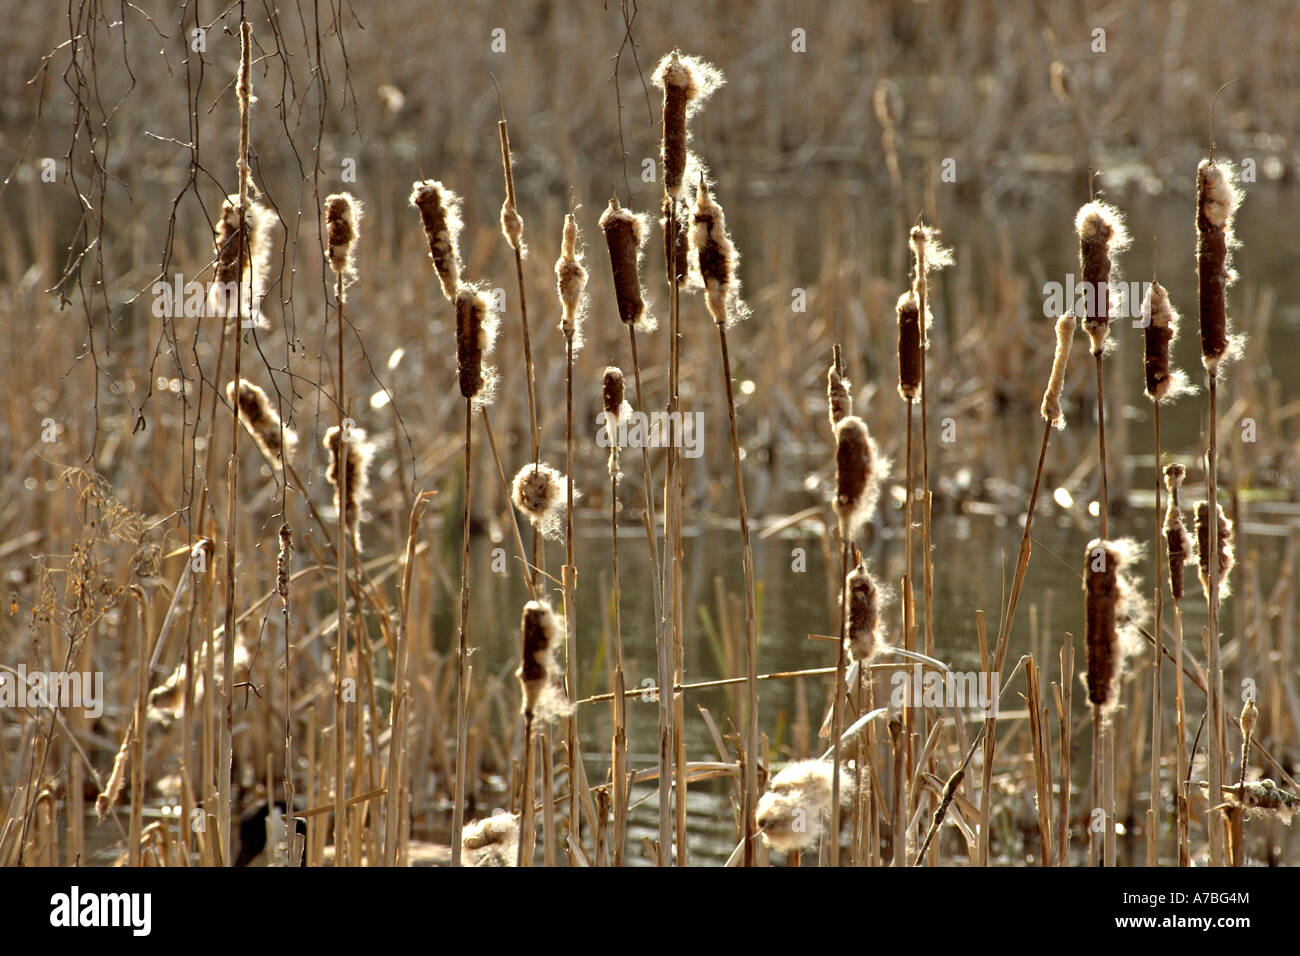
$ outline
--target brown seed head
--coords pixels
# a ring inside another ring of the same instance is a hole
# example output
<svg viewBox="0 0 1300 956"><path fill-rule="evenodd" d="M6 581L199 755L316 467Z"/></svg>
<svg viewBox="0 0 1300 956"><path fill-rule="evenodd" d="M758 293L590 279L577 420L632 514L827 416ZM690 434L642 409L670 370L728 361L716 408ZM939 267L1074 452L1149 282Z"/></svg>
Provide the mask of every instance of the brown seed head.
<svg viewBox="0 0 1300 956"><path fill-rule="evenodd" d="M836 343L833 347L833 359L828 369L827 382L828 414L832 433L840 421L853 413L853 404L852 385L849 379L839 371L841 367L840 346Z"/></svg>
<svg viewBox="0 0 1300 956"><path fill-rule="evenodd" d="M1218 593L1221 598L1230 594L1229 575L1235 564L1235 553L1233 543L1233 524L1216 501L1217 517ZM1207 596L1210 590L1210 531L1208 502L1203 501L1196 504L1195 515L1196 551L1199 568L1199 578Z"/></svg>
<svg viewBox="0 0 1300 956"><path fill-rule="evenodd" d="M352 538L355 549L359 551L361 542L360 531L364 505L369 497L369 466L374 450L364 429L356 426L348 426L345 439L338 426L333 426L326 433L322 444L330 454L326 477L334 492L334 504L336 511L344 515L345 527ZM346 504L340 503L340 483L341 469L346 466Z"/></svg>
<svg viewBox="0 0 1300 956"><path fill-rule="evenodd" d="M568 708L558 682L560 674L555 659L555 652L564 642L565 629L564 620L544 601L529 601L524 608L521 625L521 663L516 675L520 682L523 693L523 712L534 719L549 720L566 712Z"/></svg>
<svg viewBox="0 0 1300 956"><path fill-rule="evenodd" d="M1164 531L1166 539L1171 592L1175 601L1181 600L1185 592L1184 583L1184 566L1193 562L1195 558L1193 542L1187 530L1179 505L1178 497L1180 487L1185 477L1185 468L1182 464L1172 463L1164 468L1164 484L1170 495L1164 520Z"/></svg>
<svg viewBox="0 0 1300 956"><path fill-rule="evenodd" d="M851 540L859 528L873 517L878 497L880 483L888 472L887 463L880 459L875 443L861 418L851 415L842 419L836 427L836 464L834 509L839 519L841 534L845 540Z"/></svg>
<svg viewBox="0 0 1300 956"><path fill-rule="evenodd" d="M707 185L701 180L697 187L690 238L690 249L705 292L706 307L716 323L728 327L747 317L747 310L739 298L738 257L734 246L727 233L723 209L710 195Z"/></svg>
<svg viewBox="0 0 1300 956"><path fill-rule="evenodd" d="M1139 626L1146 613L1146 608L1132 580L1130 570L1137 553L1137 546L1128 539L1107 541L1095 539L1088 545L1085 557L1086 669L1083 678L1092 705L1104 714L1118 705L1118 685L1128 658L1136 651L1141 640Z"/></svg>
<svg viewBox="0 0 1300 956"><path fill-rule="evenodd" d="M563 532L563 516L567 502L568 478L554 468L543 462L538 464L528 463L519 470L512 483L512 502L525 515L536 530L547 538L559 538Z"/></svg>
<svg viewBox="0 0 1300 956"><path fill-rule="evenodd" d="M344 289L356 279L354 256L356 243L359 236L359 225L362 215L361 203L349 193L330 194L325 200L326 257L331 270L342 279Z"/></svg>
<svg viewBox="0 0 1300 956"><path fill-rule="evenodd" d="M1108 339L1112 296L1112 284L1111 279L1115 257L1128 247L1130 240L1119 211L1109 204L1093 200L1081 207L1076 214L1075 225L1080 245L1080 266L1083 282L1081 287L1084 299L1084 327L1090 338L1094 355L1103 354Z"/></svg>
<svg viewBox="0 0 1300 956"><path fill-rule="evenodd" d="M483 293L473 286L463 285L456 294L455 301L457 325L457 363L460 394L480 406L490 403L494 397L496 372L484 359L494 348L499 319L491 310Z"/></svg>
<svg viewBox="0 0 1300 956"><path fill-rule="evenodd" d="M909 403L915 403L920 397L923 354L923 336L916 294L910 290L900 295L896 305L897 323L897 342L899 377L898 391L901 397Z"/></svg>
<svg viewBox="0 0 1300 956"><path fill-rule="evenodd" d="M1146 382L1145 393L1153 402L1162 403L1170 401L1179 396L1194 391L1183 372L1172 366L1171 357L1172 345L1178 334L1180 317L1171 304L1166 290L1157 282L1152 282L1142 308L1144 324L1144 366Z"/></svg>
<svg viewBox="0 0 1300 956"><path fill-rule="evenodd" d="M646 309L640 278L640 268L646 231L645 217L620 207L616 198L611 198L608 207L601 217L599 224L605 236L611 267L620 319L640 330L652 331L655 326Z"/></svg>
<svg viewBox="0 0 1300 956"><path fill-rule="evenodd" d="M862 662L870 661L882 648L882 623L879 611L879 588L864 563L859 563L848 575L845 582L848 602L847 646L854 660Z"/></svg>
<svg viewBox="0 0 1300 956"><path fill-rule="evenodd" d="M1226 290L1235 278L1230 259L1231 250L1236 243L1233 233L1233 221L1242 197L1232 180L1230 168L1226 164L1205 159L1198 165L1197 188L1197 261L1199 318L1203 366L1212 374L1216 373L1221 363L1236 356L1240 350L1241 340L1231 332L1226 310Z"/></svg>
<svg viewBox="0 0 1300 956"><path fill-rule="evenodd" d="M462 226L460 197L437 180L414 181L409 201L419 211L430 257L436 271L443 294L449 302L454 301L459 287L461 270L458 243Z"/></svg>
<svg viewBox="0 0 1300 956"><path fill-rule="evenodd" d="M228 401L237 405L240 421L253 438L268 461L278 470L283 467L283 459L286 452L291 452L297 441L296 432L284 425L265 392L258 386L241 377L236 396L236 384L233 380L227 383L226 394Z"/></svg>
<svg viewBox="0 0 1300 956"><path fill-rule="evenodd" d="M696 58L680 54L678 50L672 50L661 59L652 76L652 83L663 91L663 133L661 152L665 190L670 197L681 198L688 161L688 138L687 121L724 81L722 74L713 66Z"/></svg>

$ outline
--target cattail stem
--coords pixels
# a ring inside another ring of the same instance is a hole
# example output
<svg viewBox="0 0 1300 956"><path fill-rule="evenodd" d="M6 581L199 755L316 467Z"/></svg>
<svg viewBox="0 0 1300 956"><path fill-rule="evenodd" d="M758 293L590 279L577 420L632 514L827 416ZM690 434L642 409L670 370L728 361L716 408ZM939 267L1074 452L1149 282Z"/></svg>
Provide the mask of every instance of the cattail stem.
<svg viewBox="0 0 1300 956"><path fill-rule="evenodd" d="M527 709L524 714L523 746L524 752L522 789L520 807L520 829L517 867L531 866L534 848L534 768L535 758L533 744L533 713Z"/></svg>
<svg viewBox="0 0 1300 956"><path fill-rule="evenodd" d="M346 783L344 778L346 729L345 704L343 695L345 650L348 625L347 602L347 552L349 536L346 527L348 493L347 488L351 469L346 465L345 390L343 348L344 334L343 275L340 271L336 277L337 325L337 364L338 386L337 404L339 435L337 478L338 486L338 528L336 552L336 597L335 700L334 723L335 747L335 775L334 814L336 865L345 868L349 862L349 849L346 837ZM236 380L238 380L238 363L236 363Z"/></svg>
<svg viewBox="0 0 1300 956"><path fill-rule="evenodd" d="M614 684L612 690L613 720L612 765L614 828L614 867L622 867L626 842L628 800L627 777L626 695L621 628L621 587L618 562L618 468L611 468L610 492L611 496L610 517L613 581L614 646L615 657Z"/></svg>
<svg viewBox="0 0 1300 956"><path fill-rule="evenodd" d="M653 532L656 522L654 498L648 452L645 442L641 442L641 451L643 474L643 492L648 520L645 524L647 529L647 540L651 566L655 584L651 589L656 621L660 620L660 607L662 602L660 560L658 547ZM638 410L644 410L646 406L643 396L635 327L634 323L627 323L627 327L634 377Z"/></svg>
<svg viewBox="0 0 1300 956"><path fill-rule="evenodd" d="M1103 718L1099 707L1094 706L1092 710L1092 745L1091 810L1088 817L1088 823L1090 838L1089 865L1095 867L1104 865L1103 854L1103 834L1097 830L1093 817L1097 809L1103 807L1105 800L1102 780L1103 746ZM1113 825L1110 820L1105 820L1106 825Z"/></svg>
<svg viewBox="0 0 1300 956"><path fill-rule="evenodd" d="M1109 502L1107 476L1107 460L1106 447L1102 353L1095 353L1098 414L1098 431L1100 482L1100 499L1099 503L1100 521L1100 537L1104 540L1109 540L1108 529Z"/></svg>
<svg viewBox="0 0 1300 956"><path fill-rule="evenodd" d="M1179 867L1190 867L1190 812L1183 784L1188 774L1186 747L1186 726L1183 665L1183 626L1180 606L1176 598L1173 605L1176 667L1176 744L1175 748L1176 770L1176 791L1177 839Z"/></svg>
<svg viewBox="0 0 1300 956"><path fill-rule="evenodd" d="M576 597L577 571L574 552L573 513L573 395L572 390L574 333L571 328L565 331L566 373L566 473L570 478L566 483L566 562L562 572L562 581L566 628L566 696L570 699L576 698L577 680L576 629L577 611ZM579 786L583 775L578 773L580 757L576 707L566 720L567 741L566 756L569 785L568 822L570 835L580 843Z"/></svg>
<svg viewBox="0 0 1300 956"><path fill-rule="evenodd" d="M759 758L757 708L757 621L755 575L741 465L741 459L729 351L725 325L717 323L727 399L743 555L746 596L746 655L747 705L746 711L743 816L744 864L753 867L755 848L757 844L754 817L754 809L757 802L757 766ZM838 772L833 777L833 787L838 789ZM838 808L838 799L832 801Z"/></svg>
<svg viewBox="0 0 1300 956"><path fill-rule="evenodd" d="M829 865L834 867L839 865L840 837L840 773L841 739L843 732L843 713L842 702L845 696L846 648L848 629L848 586L849 558L851 544L845 523L841 521L841 594L840 625L835 680L832 689L832 790L830 826L827 837L828 841ZM898 855L898 845L896 841L894 852ZM896 831L894 837L897 842L898 836Z"/></svg>
<svg viewBox="0 0 1300 956"><path fill-rule="evenodd" d="M535 393L535 374L531 354L531 344L526 299L526 292L522 266L523 250L522 241L512 241L519 293L525 372L530 428L531 451L534 465L540 460L540 434ZM498 124L507 202L512 211L517 209L512 159L510 153L507 125L503 115Z"/></svg>
<svg viewBox="0 0 1300 956"><path fill-rule="evenodd" d="M1106 718L1102 730L1103 752L1103 784L1105 799L1106 823L1103 866L1118 867L1117 853L1115 772L1116 768L1114 729L1112 722Z"/></svg>
<svg viewBox="0 0 1300 956"><path fill-rule="evenodd" d="M680 289L676 280L677 232L677 204L669 201L666 222L667 235L673 239L665 242L670 309L669 437L665 492L666 523L665 528L666 548L670 548L666 565L669 580L664 587L671 589L671 601L665 597L665 607L671 608L671 648L674 687L684 682L684 659L681 561L684 555L681 530L682 514L682 460L679 452L675 413L679 411L681 343L680 312ZM684 698L680 691L674 690L671 717L674 770L674 803L676 827L676 865L687 865L687 836L686 832L687 790L686 753L684 733ZM748 859L752 854L752 845L747 842L745 850Z"/></svg>
<svg viewBox="0 0 1300 956"><path fill-rule="evenodd" d="M1207 659L1208 666L1210 726L1208 738L1209 752L1209 777L1211 802L1221 799L1224 774L1225 733L1222 702L1223 688L1219 628L1220 551L1217 494L1217 369L1208 371L1209 413L1209 435L1206 477L1208 512L1208 574L1209 586L1207 594L1208 630ZM1223 818L1217 813L1209 813L1210 866L1222 865L1224 854Z"/></svg>
<svg viewBox="0 0 1300 956"><path fill-rule="evenodd" d="M460 613L458 635L458 672L456 726L456 743L451 843L453 868L461 865L461 842L464 825L464 814L466 794L466 754L468 695L468 628L470 601L470 576L469 572L472 471L472 428L473 400L467 397L465 401L463 525L461 563Z"/></svg>
<svg viewBox="0 0 1300 956"><path fill-rule="evenodd" d="M1163 712L1162 675L1163 665L1163 627L1162 610L1164 563L1162 555L1164 532L1161 517L1161 493L1162 483L1160 429L1160 403L1156 401L1152 404L1154 421L1155 491L1155 540L1154 555L1156 574L1154 609L1152 681L1151 758L1150 793L1147 823L1147 866L1157 866L1159 861L1159 824L1160 768L1163 757L1162 726Z"/></svg>

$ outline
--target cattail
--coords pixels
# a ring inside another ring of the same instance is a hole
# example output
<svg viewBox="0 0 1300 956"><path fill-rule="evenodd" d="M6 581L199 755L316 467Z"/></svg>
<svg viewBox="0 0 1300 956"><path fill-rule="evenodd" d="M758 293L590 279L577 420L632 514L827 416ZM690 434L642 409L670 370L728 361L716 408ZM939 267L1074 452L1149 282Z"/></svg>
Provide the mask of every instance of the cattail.
<svg viewBox="0 0 1300 956"><path fill-rule="evenodd" d="M863 562L859 563L847 576L845 584L848 594L847 646L854 660L862 662L870 661L883 649L882 638L883 624L879 611L879 587Z"/></svg>
<svg viewBox="0 0 1300 956"><path fill-rule="evenodd" d="M1224 790L1231 790L1234 801L1245 809L1262 812L1266 815L1278 819L1285 825L1289 825L1294 814L1300 811L1300 797L1278 787L1272 779L1266 778L1260 780L1248 782Z"/></svg>
<svg viewBox="0 0 1300 956"><path fill-rule="evenodd" d="M692 272L690 266L689 243L690 230L687 225L686 204L666 194L662 202L660 224L664 239L665 264L673 261L676 285L680 288L690 287ZM670 213L676 213L671 216L672 224L670 229Z"/></svg>
<svg viewBox="0 0 1300 956"><path fill-rule="evenodd" d="M620 207L616 198L611 198L608 207L599 220L599 225L604 233L609 254L619 314L622 321L641 331L653 331L656 326L646 307L640 279L640 267L644 254L644 244L647 227L645 217Z"/></svg>
<svg viewBox="0 0 1300 956"><path fill-rule="evenodd" d="M1146 608L1128 571L1134 565L1138 549L1130 539L1110 540L1095 539L1087 546L1085 575L1086 645L1086 669L1083 678L1091 704L1104 713L1118 705L1118 685L1127 660L1138 648L1141 640L1139 628Z"/></svg>
<svg viewBox="0 0 1300 956"><path fill-rule="evenodd" d="M253 438L267 460L278 470L282 468L285 455L291 452L297 441L296 433L282 422L264 390L255 384L241 378L238 384L238 393L236 398L236 383L232 380L226 385L226 397L231 404L237 404L240 421Z"/></svg>
<svg viewBox="0 0 1300 956"><path fill-rule="evenodd" d="M373 446L368 440L364 429L350 424L345 433L337 426L331 427L325 434L323 445L329 454L326 478L334 491L333 501L337 512L343 514L345 527L352 538L355 549L359 551L361 546L360 527L363 507L369 496L369 482L368 473L370 461L373 455ZM346 503L340 502L340 464L341 460L346 468Z"/></svg>
<svg viewBox="0 0 1300 956"><path fill-rule="evenodd" d="M567 213L563 229L561 253L555 264L557 290L562 309L560 328L567 335L572 335L574 352L581 348L583 320L585 316L585 289L589 275L582 261L583 257L577 249L578 232L575 217Z"/></svg>
<svg viewBox="0 0 1300 956"><path fill-rule="evenodd" d="M851 415L842 419L836 427L836 464L834 509L839 519L841 532L846 539L851 539L860 527L873 518L881 482L888 475L888 464L880 456L875 442L861 418Z"/></svg>
<svg viewBox="0 0 1300 956"><path fill-rule="evenodd" d="M215 314L229 316L236 311L236 302L245 321L254 325L262 325L261 303L267 289L270 257L271 231L276 216L270 209L258 202L250 202L244 212L244 235L248 241L241 243L239 199L238 194L231 194L223 202L220 218L214 232L214 279L209 289L209 309Z"/></svg>
<svg viewBox="0 0 1300 956"><path fill-rule="evenodd" d="M1142 308L1145 347L1144 364L1146 382L1145 393L1153 402L1164 403L1194 391L1183 371L1172 366L1171 359L1172 345L1179 332L1180 316L1171 304L1166 290L1157 282L1152 281Z"/></svg>
<svg viewBox="0 0 1300 956"><path fill-rule="evenodd" d="M631 407L625 399L626 389L624 375L618 367L608 365L604 372L602 382L602 404L605 428L609 442L610 452L607 465L611 477L617 480L619 473L618 461L620 424L631 415Z"/></svg>
<svg viewBox="0 0 1300 956"><path fill-rule="evenodd" d="M756 820L765 844L775 851L788 853L809 849L817 845L830 820L834 766L830 760L804 760L787 765L772 779L768 789L756 804ZM851 806L853 799L853 778L841 768L838 772L840 780L839 793L842 806Z"/></svg>
<svg viewBox="0 0 1300 956"><path fill-rule="evenodd" d="M409 201L419 212L429 251L444 297L450 302L455 302L459 287L461 270L458 243L462 226L460 197L441 183L434 180L414 181Z"/></svg>
<svg viewBox="0 0 1300 956"><path fill-rule="evenodd" d="M851 381L839 372L840 362L840 354L839 345L834 345L834 357L827 374L827 393L829 421L833 432L840 421L853 414L853 398Z"/></svg>
<svg viewBox="0 0 1300 956"><path fill-rule="evenodd" d="M952 250L939 240L940 233L937 228L924 225L916 225L909 231L909 247L912 253L914 262L913 290L919 299L926 297L928 311L928 297L923 296L929 274L951 266L955 260ZM932 323L932 316L926 314L924 323L924 327L927 331Z"/></svg>
<svg viewBox="0 0 1300 956"><path fill-rule="evenodd" d="M706 62L673 50L662 58L652 76L652 83L663 91L663 132L661 157L666 194L674 198L681 198L688 164L688 140L687 121L725 80L720 71Z"/></svg>
<svg viewBox="0 0 1300 956"><path fill-rule="evenodd" d="M292 542L291 529L287 523L282 523L278 532L278 546L276 573L276 591L283 603L287 605L289 598L292 552Z"/></svg>
<svg viewBox="0 0 1300 956"><path fill-rule="evenodd" d="M1233 544L1233 524L1223 511L1222 506L1216 503L1218 520L1217 537L1218 559L1218 584L1220 596L1228 596L1230 592L1228 578L1235 562L1235 556ZM1210 587L1209 572L1210 572L1209 509L1208 502L1203 501L1196 504L1195 515L1196 551L1199 567L1199 580L1208 595Z"/></svg>
<svg viewBox="0 0 1300 956"><path fill-rule="evenodd" d="M522 647L521 663L517 673L523 692L523 712L535 719L549 720L567 713L570 707L565 700L559 682L562 673L555 660L555 651L564 643L565 621L544 601L529 601L524 608L521 627Z"/></svg>
<svg viewBox="0 0 1300 956"><path fill-rule="evenodd" d="M1080 244L1080 267L1082 275L1085 308L1084 327L1090 338L1094 356L1103 354L1108 340L1111 304L1111 277L1115 257L1129 246L1130 239L1119 211L1108 203L1093 201L1081 207L1076 215L1075 224Z"/></svg>
<svg viewBox="0 0 1300 956"><path fill-rule="evenodd" d="M1194 561L1193 543L1184 521L1178 502L1178 493L1185 476L1184 465L1172 463L1164 468L1164 482L1170 496L1164 520L1164 529L1167 545L1171 592L1176 602L1184 597L1184 566Z"/></svg>
<svg viewBox="0 0 1300 956"><path fill-rule="evenodd" d="M477 407L488 404L495 398L496 370L483 360L494 348L500 320L490 308L486 298L478 288L466 284L455 294L455 303L457 326L457 367L460 392L463 397L473 401Z"/></svg>
<svg viewBox="0 0 1300 956"><path fill-rule="evenodd" d="M1077 319L1071 312L1059 318L1056 323L1056 346L1049 381L1045 391L1041 407L1041 413L1044 421L1059 431L1065 428L1065 419L1061 403L1066 371Z"/></svg>
<svg viewBox="0 0 1300 956"><path fill-rule="evenodd" d="M740 300L740 281L737 273L738 256L726 229L724 212L721 206L711 198L707 185L701 180L697 187L695 205L693 211L694 224L690 232L690 249L705 292L706 307L716 323L728 327L747 317L749 311Z"/></svg>
<svg viewBox="0 0 1300 956"><path fill-rule="evenodd" d="M361 202L347 192L328 195L325 200L326 256L330 268L342 281L344 289L356 279L354 255L362 212Z"/></svg>
<svg viewBox="0 0 1300 956"><path fill-rule="evenodd" d="M515 476L512 485L512 502L527 517L534 528L546 538L555 539L562 535L564 514L567 498L568 478L551 466L543 462L526 464Z"/></svg>
<svg viewBox="0 0 1300 956"><path fill-rule="evenodd" d="M1202 363L1208 372L1215 374L1222 361L1236 356L1240 349L1241 339L1231 333L1226 310L1226 289L1236 278L1231 266L1231 249L1237 244L1233 232L1233 219L1243 196L1232 181L1230 166L1205 159L1198 166L1197 189L1197 266Z"/></svg>
<svg viewBox="0 0 1300 956"><path fill-rule="evenodd" d="M513 867L517 865L519 835L518 818L514 814L497 813L486 818L467 824L462 831L461 843L463 865L470 867Z"/></svg>
<svg viewBox="0 0 1300 956"><path fill-rule="evenodd" d="M901 397L910 404L918 400L921 389L921 377L923 357L921 323L916 294L910 290L899 296L896 307L898 333L897 338L899 377L898 391Z"/></svg>
<svg viewBox="0 0 1300 956"><path fill-rule="evenodd" d="M1244 744L1251 739L1258 720L1259 710L1253 698L1248 698L1245 702L1239 719L1243 741L1243 763L1246 755Z"/></svg>

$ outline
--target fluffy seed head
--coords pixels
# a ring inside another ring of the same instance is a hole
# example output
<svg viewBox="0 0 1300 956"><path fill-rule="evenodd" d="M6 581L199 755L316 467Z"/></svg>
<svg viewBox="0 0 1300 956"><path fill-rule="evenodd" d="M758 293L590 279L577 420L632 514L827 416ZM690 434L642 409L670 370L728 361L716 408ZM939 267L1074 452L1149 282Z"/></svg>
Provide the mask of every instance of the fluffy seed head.
<svg viewBox="0 0 1300 956"><path fill-rule="evenodd" d="M1094 200L1081 207L1076 214L1075 225L1080 245L1080 268L1083 280L1082 290L1084 299L1084 327L1090 338L1094 356L1104 353L1109 334L1109 326L1112 306L1118 306L1118 298L1112 296L1114 284L1111 280L1115 257L1129 246L1130 239L1119 211L1108 203Z"/></svg>
<svg viewBox="0 0 1300 956"><path fill-rule="evenodd" d="M611 199L599 222L607 244L620 319L642 331L653 331L655 324L646 307L640 277L640 268L644 253L644 243L647 229L645 217L620 207L615 197Z"/></svg>
<svg viewBox="0 0 1300 956"><path fill-rule="evenodd" d="M256 325L262 325L261 306L268 284L271 236L275 215L269 208L256 201L248 203L244 213L244 236L247 242L241 242L239 196L231 193L223 202L221 213L214 231L214 279L209 289L209 309L214 315L233 316L237 310L245 320Z"/></svg>
<svg viewBox="0 0 1300 956"><path fill-rule="evenodd" d="M1071 312L1059 318L1056 323L1056 344L1049 382L1045 390L1041 408L1041 414L1045 422L1058 430L1063 430L1065 426L1065 418L1061 403L1066 371L1077 319Z"/></svg>
<svg viewBox="0 0 1300 956"><path fill-rule="evenodd" d="M609 474L616 480L620 477L619 468L619 445L618 440L619 426L631 413L631 407L625 399L626 388L623 374L618 367L608 366L604 371L602 379L602 410L610 451L607 463Z"/></svg>
<svg viewBox="0 0 1300 956"><path fill-rule="evenodd" d="M465 825L461 837L462 859L467 867L516 867L518 860L519 827L517 818L514 814L499 813Z"/></svg>
<svg viewBox="0 0 1300 956"><path fill-rule="evenodd" d="M1171 357L1172 345L1178 334L1180 317L1171 304L1166 290L1157 282L1152 282L1142 307L1142 315L1144 322L1144 345L1145 395L1154 402L1166 403L1183 394L1195 392L1183 371L1172 366Z"/></svg>
<svg viewBox="0 0 1300 956"><path fill-rule="evenodd" d="M1226 310L1226 289L1236 279L1231 264L1231 249L1237 244L1233 232L1233 221L1242 196L1232 180L1232 173L1228 164L1204 159L1198 166L1197 189L1197 256L1198 294L1202 363L1208 372L1215 374L1223 361L1238 357L1243 343L1242 338L1232 333Z"/></svg>
<svg viewBox="0 0 1300 956"><path fill-rule="evenodd" d="M369 497L369 466L374 449L364 429L350 425L344 433L335 425L325 433L323 444L329 455L326 477L334 492L333 500L336 511L344 515L345 528L352 538L355 549L359 551L361 543L360 529L364 505ZM346 503L340 501L340 477L345 479Z"/></svg>
<svg viewBox="0 0 1300 956"><path fill-rule="evenodd" d="M775 851L788 853L814 848L817 844L830 821L835 768L830 760L804 760L787 765L772 780L768 789L757 802L755 818L765 844ZM842 807L851 805L853 797L853 778L842 769L838 769L840 780L839 794Z"/></svg>
<svg viewBox="0 0 1300 956"><path fill-rule="evenodd" d="M555 659L555 652L563 645L565 632L564 620L546 601L528 601L523 611L521 627L521 663L516 675L520 682L523 694L523 712L531 717L545 721L567 714L570 708L564 697L559 682L561 674Z"/></svg>
<svg viewBox="0 0 1300 956"><path fill-rule="evenodd" d="M457 328L457 364L460 392L464 398L473 400L478 408L493 401L496 381L496 370L484 361L494 348L499 324L498 316L491 310L484 294L472 285L461 286L455 297Z"/></svg>
<svg viewBox="0 0 1300 956"><path fill-rule="evenodd" d="M1245 782L1244 787L1232 786L1223 789L1231 791L1234 802L1248 810L1261 812L1267 816L1277 817L1283 824L1289 825L1294 814L1300 811L1300 797L1278 787L1273 780L1266 778L1260 780Z"/></svg>
<svg viewBox="0 0 1300 956"><path fill-rule="evenodd" d="M361 202L349 193L344 192L327 196L324 202L324 209L326 233L326 256L330 269L342 279L344 289L356 279L354 255L362 212Z"/></svg>
<svg viewBox="0 0 1300 956"><path fill-rule="evenodd" d="M828 369L827 378L828 413L832 433L841 420L853 414L852 382L838 370L841 366L840 348L837 343L833 348L833 360Z"/></svg>
<svg viewBox="0 0 1300 956"><path fill-rule="evenodd" d="M852 539L860 528L873 517L878 498L881 481L888 475L888 463L881 459L875 442L861 418L851 415L842 419L836 427L836 464L834 509L839 519L841 535L847 540Z"/></svg>
<svg viewBox="0 0 1300 956"><path fill-rule="evenodd" d="M546 538L557 539L563 534L563 514L566 506L568 478L551 466L543 462L538 464L528 463L515 475L512 485L512 502L525 515L536 530Z"/></svg>
<svg viewBox="0 0 1300 956"><path fill-rule="evenodd" d="M1172 463L1164 468L1164 484L1170 495L1164 520L1164 532L1166 538L1171 592L1176 602L1184 596L1184 566L1195 561L1194 545L1186 526L1178 502L1179 489L1185 477L1185 468L1182 464Z"/></svg>
<svg viewBox="0 0 1300 956"><path fill-rule="evenodd" d="M900 295L896 305L897 323L897 342L899 377L898 391L901 397L909 403L915 403L920 397L923 354L923 335L916 293L910 290Z"/></svg>
<svg viewBox="0 0 1300 956"><path fill-rule="evenodd" d="M748 310L740 299L740 281L737 273L738 257L734 246L726 230L723 208L711 198L707 185L702 180L697 186L690 240L690 250L704 288L707 309L717 324L729 327L748 316Z"/></svg>
<svg viewBox="0 0 1300 956"><path fill-rule="evenodd" d="M880 589L864 563L859 563L848 575L845 582L848 606L847 631L847 646L854 660L866 663L874 658L883 648L883 623L879 611Z"/></svg>
<svg viewBox="0 0 1300 956"><path fill-rule="evenodd" d="M1128 658L1137 651L1141 640L1139 628L1145 616L1145 607L1130 573L1139 549L1130 539L1107 541L1095 539L1088 545L1085 557L1086 667L1083 679L1091 705L1106 714L1119 704L1118 686Z"/></svg>
<svg viewBox="0 0 1300 956"><path fill-rule="evenodd" d="M1230 595L1229 576L1235 564L1235 553L1233 543L1233 524L1226 516L1221 506L1216 502L1217 518L1218 592L1221 598ZM1199 566L1199 579L1208 596L1210 589L1210 523L1208 502L1197 502L1195 513L1196 553Z"/></svg>
<svg viewBox="0 0 1300 956"><path fill-rule="evenodd" d="M244 427L252 436L263 454L276 470L282 469L285 452L291 452L297 441L296 432L284 425L265 392L258 386L241 378L236 389L236 383L232 380L226 385L226 396L233 406L237 404L239 418Z"/></svg>
<svg viewBox="0 0 1300 956"><path fill-rule="evenodd" d="M665 190L670 197L681 198L686 173L688 137L687 121L725 80L719 70L704 61L672 50L661 59L652 76L652 83L663 91L663 133L661 152Z"/></svg>
<svg viewBox="0 0 1300 956"><path fill-rule="evenodd" d="M582 256L577 248L578 232L575 217L567 213L563 229L561 253L555 264L557 290L562 310L560 328L567 335L572 335L575 353L581 346L583 318L585 314L585 289L589 275L582 261Z"/></svg>
<svg viewBox="0 0 1300 956"><path fill-rule="evenodd" d="M434 180L414 181L409 199L411 205L419 211L430 257L436 271L443 294L449 302L454 301L459 287L461 269L458 243L462 226L460 197L441 183Z"/></svg>

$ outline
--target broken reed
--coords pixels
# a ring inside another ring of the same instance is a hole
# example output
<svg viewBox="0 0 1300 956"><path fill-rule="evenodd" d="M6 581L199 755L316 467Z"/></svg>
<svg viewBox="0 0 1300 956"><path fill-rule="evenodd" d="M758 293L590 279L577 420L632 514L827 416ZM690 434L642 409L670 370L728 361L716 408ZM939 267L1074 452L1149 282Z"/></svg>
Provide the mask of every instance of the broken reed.
<svg viewBox="0 0 1300 956"><path fill-rule="evenodd" d="M625 381L622 371L613 365L605 369L602 379L602 407L610 440L610 451L607 465L610 478L610 521L613 585L614 671L611 693L613 730L611 770L614 819L614 867L623 865L626 842L628 799L626 692L621 627L621 585L618 561L618 487L620 476L620 447L617 442L618 424L631 411L625 400Z"/></svg>

